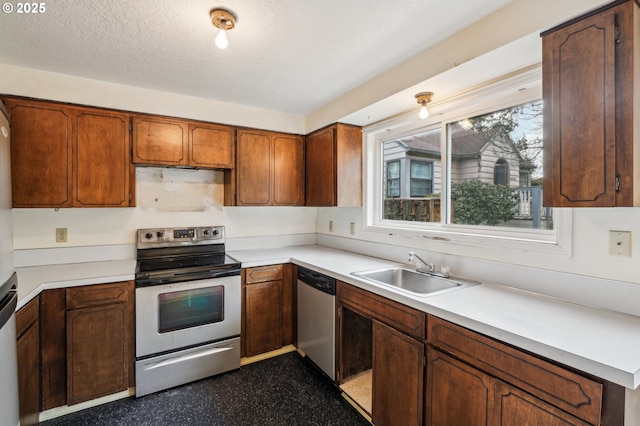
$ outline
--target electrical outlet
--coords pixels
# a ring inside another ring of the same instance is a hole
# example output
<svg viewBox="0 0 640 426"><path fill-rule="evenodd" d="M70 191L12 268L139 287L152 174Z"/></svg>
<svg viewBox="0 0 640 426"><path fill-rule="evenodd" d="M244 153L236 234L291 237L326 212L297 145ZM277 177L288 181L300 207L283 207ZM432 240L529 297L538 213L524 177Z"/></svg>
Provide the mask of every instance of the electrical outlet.
<svg viewBox="0 0 640 426"><path fill-rule="evenodd" d="M611 230L609 236L609 254L612 256L631 257L631 231L617 231Z"/></svg>
<svg viewBox="0 0 640 426"><path fill-rule="evenodd" d="M350 225L350 233L351 235L355 235L355 223L351 222Z"/></svg>
<svg viewBox="0 0 640 426"><path fill-rule="evenodd" d="M334 221L330 220L328 226L328 228L329 232L333 232L333 222Z"/></svg>
<svg viewBox="0 0 640 426"><path fill-rule="evenodd" d="M67 242L68 233L67 232L67 228L56 228L56 242L59 243Z"/></svg>

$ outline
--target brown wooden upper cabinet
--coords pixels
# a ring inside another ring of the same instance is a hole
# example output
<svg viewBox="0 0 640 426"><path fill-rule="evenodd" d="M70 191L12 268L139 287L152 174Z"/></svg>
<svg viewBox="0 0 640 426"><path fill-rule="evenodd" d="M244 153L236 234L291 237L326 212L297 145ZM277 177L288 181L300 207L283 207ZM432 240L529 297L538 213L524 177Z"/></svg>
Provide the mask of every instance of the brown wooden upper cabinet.
<svg viewBox="0 0 640 426"><path fill-rule="evenodd" d="M250 129L238 129L236 147L236 169L225 177L225 205L250 206L304 206L304 141L303 136Z"/></svg>
<svg viewBox="0 0 640 426"><path fill-rule="evenodd" d="M234 168L235 162L235 128L228 126L200 123L189 123L189 165L201 168L209 168L230 169Z"/></svg>
<svg viewBox="0 0 640 426"><path fill-rule="evenodd" d="M640 85L633 79L640 75L640 61L637 56L640 30L640 5L632 0L616 2L543 33L544 163L544 202L546 206L575 207L640 206L640 121L637 117L640 106Z"/></svg>
<svg viewBox="0 0 640 426"><path fill-rule="evenodd" d="M338 123L314 132L306 136L305 154L306 182L305 194L307 206L361 206L362 202L362 133L359 127Z"/></svg>
<svg viewBox="0 0 640 426"><path fill-rule="evenodd" d="M230 169L234 167L235 155L234 148L235 128L227 126L162 117L141 115L133 117L133 162L137 164L168 166L187 166L199 168Z"/></svg>
<svg viewBox="0 0 640 426"><path fill-rule="evenodd" d="M130 115L114 111L65 105L57 103L8 98L5 103L11 114L12 124L11 154L13 207L129 207L135 205L135 170L130 157L131 148L129 128Z"/></svg>

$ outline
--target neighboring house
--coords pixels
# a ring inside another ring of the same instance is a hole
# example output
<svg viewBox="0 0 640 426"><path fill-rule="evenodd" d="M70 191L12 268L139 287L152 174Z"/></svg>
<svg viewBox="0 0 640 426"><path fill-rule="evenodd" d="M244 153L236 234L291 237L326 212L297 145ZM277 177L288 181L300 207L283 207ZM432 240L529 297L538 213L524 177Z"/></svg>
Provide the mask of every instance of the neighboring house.
<svg viewBox="0 0 640 426"><path fill-rule="evenodd" d="M389 219L440 222L440 194L442 187L441 134L440 128L386 142L384 148L385 204L384 217ZM531 177L535 167L532 163L522 158L510 136L502 129L496 129L480 132L465 128L459 122L451 126L451 178L453 183L476 179L488 183L508 185L513 188L522 188L519 192L520 200L516 217L530 218L533 203L530 191Z"/></svg>
<svg viewBox="0 0 640 426"><path fill-rule="evenodd" d="M452 144L451 178L453 183L476 179L490 183L509 185L513 187L529 186L531 182L531 174L535 166L521 157L512 140L501 128L482 132L476 132L457 123L451 127ZM441 179L442 173L440 128L386 142L384 146L384 161L386 181L386 198L424 198L432 194L439 195L441 188Z"/></svg>

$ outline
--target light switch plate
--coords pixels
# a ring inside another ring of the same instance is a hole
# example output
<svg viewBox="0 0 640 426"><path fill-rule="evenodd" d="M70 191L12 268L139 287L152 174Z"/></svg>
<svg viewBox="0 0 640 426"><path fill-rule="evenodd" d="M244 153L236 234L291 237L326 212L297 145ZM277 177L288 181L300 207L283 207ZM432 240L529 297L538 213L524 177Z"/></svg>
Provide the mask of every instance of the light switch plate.
<svg viewBox="0 0 640 426"><path fill-rule="evenodd" d="M631 257L631 231L622 231L610 230L609 233L609 254L612 256L627 257Z"/></svg>

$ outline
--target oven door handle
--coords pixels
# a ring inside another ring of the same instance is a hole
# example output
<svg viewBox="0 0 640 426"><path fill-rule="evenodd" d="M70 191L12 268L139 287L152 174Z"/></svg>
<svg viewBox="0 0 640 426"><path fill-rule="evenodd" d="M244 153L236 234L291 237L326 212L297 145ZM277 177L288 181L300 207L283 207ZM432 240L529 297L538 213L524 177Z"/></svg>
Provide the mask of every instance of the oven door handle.
<svg viewBox="0 0 640 426"><path fill-rule="evenodd" d="M145 366L145 370L151 370L156 368L160 368L166 366L184 361L206 356L227 351L233 350L233 345L227 345L213 348L189 354L182 355L170 358L160 361L156 363Z"/></svg>

